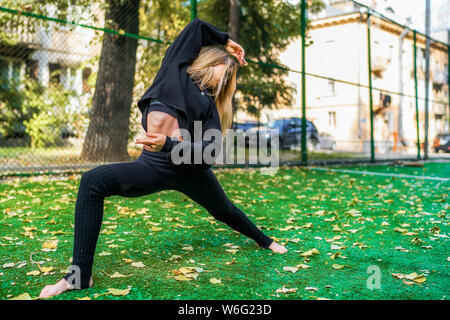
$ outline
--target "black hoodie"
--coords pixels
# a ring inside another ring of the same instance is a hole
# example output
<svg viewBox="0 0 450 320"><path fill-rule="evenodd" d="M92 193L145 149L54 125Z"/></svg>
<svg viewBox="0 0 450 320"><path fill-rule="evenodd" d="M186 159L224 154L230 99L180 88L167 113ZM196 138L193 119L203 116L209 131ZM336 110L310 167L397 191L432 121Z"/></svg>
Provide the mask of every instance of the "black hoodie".
<svg viewBox="0 0 450 320"><path fill-rule="evenodd" d="M218 45L224 45L228 42L229 34L221 31L213 25L196 17L183 29L171 45L167 49L159 70L152 84L138 102L138 106L143 114L150 101L155 99L161 103L176 110L179 128L188 130L191 135L191 141L185 141L181 142L177 139L166 136L166 141L162 150L168 160L175 169L189 172L207 169L212 166L203 160L201 164L194 164L194 144L201 146L202 152L215 139L195 141L194 134L194 120L202 120L202 137L205 130L212 128L221 130L220 120L213 96L209 96L207 91L201 91L186 71L189 66L197 57L203 46ZM170 151L179 143L191 145L191 164L174 164L171 159ZM218 153L212 154L217 157Z"/></svg>

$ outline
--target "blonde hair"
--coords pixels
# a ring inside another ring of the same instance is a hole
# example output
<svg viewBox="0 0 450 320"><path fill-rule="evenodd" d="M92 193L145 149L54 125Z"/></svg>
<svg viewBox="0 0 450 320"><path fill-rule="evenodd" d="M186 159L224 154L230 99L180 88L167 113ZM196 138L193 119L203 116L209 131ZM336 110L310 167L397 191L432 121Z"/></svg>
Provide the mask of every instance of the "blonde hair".
<svg viewBox="0 0 450 320"><path fill-rule="evenodd" d="M221 123L222 135L226 136L226 130L230 128L232 124L232 98L236 88L236 76L239 65L233 56L224 50L214 46L208 46L201 49L196 59L191 64L187 70L187 72L197 85L206 87L211 92L216 104ZM225 64L225 71L221 77L217 85L212 84L214 72L212 67L221 64ZM230 76L229 80L226 79Z"/></svg>

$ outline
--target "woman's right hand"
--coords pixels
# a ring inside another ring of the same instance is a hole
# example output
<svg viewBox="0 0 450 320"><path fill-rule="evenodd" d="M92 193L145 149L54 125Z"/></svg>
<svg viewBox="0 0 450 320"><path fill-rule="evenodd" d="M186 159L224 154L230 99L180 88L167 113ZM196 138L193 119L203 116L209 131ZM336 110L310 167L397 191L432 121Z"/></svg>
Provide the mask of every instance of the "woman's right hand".
<svg viewBox="0 0 450 320"><path fill-rule="evenodd" d="M142 144L143 148L147 150L147 151L158 152L162 149L165 143L166 139L167 136L165 134L155 133L146 133L147 139L136 139L135 143Z"/></svg>
<svg viewBox="0 0 450 320"><path fill-rule="evenodd" d="M242 67L248 64L245 60L244 55L245 57L245 50L237 43L230 39L229 39L226 45L225 46L225 50L231 54L236 57Z"/></svg>

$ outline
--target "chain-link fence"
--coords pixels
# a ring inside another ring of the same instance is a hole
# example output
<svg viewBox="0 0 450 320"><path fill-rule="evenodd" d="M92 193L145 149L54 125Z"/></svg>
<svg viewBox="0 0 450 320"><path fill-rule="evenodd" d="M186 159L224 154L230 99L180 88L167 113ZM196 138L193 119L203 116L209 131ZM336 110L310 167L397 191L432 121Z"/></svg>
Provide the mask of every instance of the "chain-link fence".
<svg viewBox="0 0 450 320"><path fill-rule="evenodd" d="M256 1L241 2L240 44L246 49L248 66L240 69L234 103L235 107L233 128L238 128L248 136L256 133L261 138L268 137L271 129L278 130L280 162L312 163L319 161L347 160L370 161L388 158L421 158L424 154L424 137L428 140L427 154L447 148L449 127L448 44L431 39L428 109L425 102L426 65L425 50L427 37L355 1L312 1L309 8L304 0L296 4L284 3L282 8L262 1L259 8ZM53 171L95 166L102 163L131 160L139 157L142 147L134 143L135 136L142 136L141 115L136 103L155 76L166 48L174 37L195 14L191 5L176 1L184 9L185 21L178 19L171 32L161 32L157 24L151 24L155 30L144 34L141 27L152 19L138 11L147 5L146 1L128 0L119 2L109 1L102 5L90 5L88 9L75 6L61 19L55 10L47 10L45 15L12 8L0 7L0 171L4 174L27 171ZM207 12L208 0L197 5L198 12ZM161 15L168 14L163 7L152 14ZM245 149L259 148L250 142ZM209 17L198 14L199 18L210 21ZM277 31L277 38L267 34ZM263 12L271 8L280 12ZM302 56L302 38L305 42Z"/></svg>

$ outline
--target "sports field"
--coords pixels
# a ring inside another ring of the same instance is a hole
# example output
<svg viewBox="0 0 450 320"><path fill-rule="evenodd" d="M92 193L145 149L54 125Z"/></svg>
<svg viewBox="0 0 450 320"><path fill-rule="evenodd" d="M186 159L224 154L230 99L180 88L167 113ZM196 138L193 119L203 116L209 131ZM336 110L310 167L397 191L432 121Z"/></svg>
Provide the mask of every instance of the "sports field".
<svg viewBox="0 0 450 320"><path fill-rule="evenodd" d="M105 200L104 222L97 247L93 275L94 287L87 290L75 290L51 299L330 299L449 299L450 285L449 199L450 177L450 162L431 162L421 168L383 165L371 166L333 167L333 171L317 168L281 167L275 175L262 175L259 169L213 169L229 197L267 234L286 246L289 251L283 255L259 248L254 241L233 231L226 225L217 221L204 209L182 194L175 191L166 191L139 198L110 197ZM72 252L74 208L80 175L56 179L45 177L3 181L0 186L0 300L19 296L36 298L44 285L56 282L66 272Z"/></svg>

